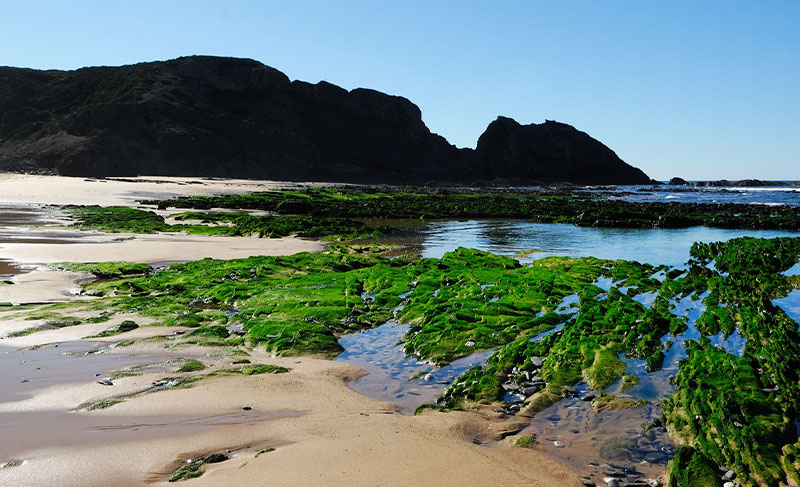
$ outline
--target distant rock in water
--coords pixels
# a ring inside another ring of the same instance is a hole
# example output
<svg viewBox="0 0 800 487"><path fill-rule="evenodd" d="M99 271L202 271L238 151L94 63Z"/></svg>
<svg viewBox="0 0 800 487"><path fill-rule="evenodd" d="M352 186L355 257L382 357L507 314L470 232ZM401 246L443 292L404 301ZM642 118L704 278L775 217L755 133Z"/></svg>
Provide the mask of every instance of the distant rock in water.
<svg viewBox="0 0 800 487"><path fill-rule="evenodd" d="M172 175L350 182L409 183L443 182L466 183L501 180L508 183L567 182L582 184L646 184L652 182L643 172L627 164L602 143L568 125L550 121L537 125L521 125L503 116L492 122L479 140L477 149L458 149L425 127L418 107L404 98L366 89L347 90L323 81L315 84L291 80L280 71L249 59L196 56L117 67L92 67L69 72L0 67L0 171L47 173L80 176Z"/></svg>
<svg viewBox="0 0 800 487"><path fill-rule="evenodd" d="M668 184L671 185L680 185L711 188L718 187L794 187L800 185L799 181L773 181L753 179L748 179L732 181L727 180L703 181L688 182L680 177L673 177Z"/></svg>

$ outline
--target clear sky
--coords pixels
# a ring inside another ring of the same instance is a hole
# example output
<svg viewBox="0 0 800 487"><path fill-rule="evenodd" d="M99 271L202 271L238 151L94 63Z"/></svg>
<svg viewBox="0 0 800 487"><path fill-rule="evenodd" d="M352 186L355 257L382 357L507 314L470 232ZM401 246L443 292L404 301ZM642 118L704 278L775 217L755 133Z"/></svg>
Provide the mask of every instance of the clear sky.
<svg viewBox="0 0 800 487"><path fill-rule="evenodd" d="M499 115L511 116L521 123L539 123L547 119L569 123L604 142L621 157L658 180L678 176L688 179L800 179L800 1L517 1L495 2L451 1L199 1L39 1L8 0L0 10L0 65L56 69L125 64L197 54L249 57L281 70L291 78L314 82L324 79L347 88L366 87L409 98L420 107L427 126L459 147L473 147L486 126Z"/></svg>

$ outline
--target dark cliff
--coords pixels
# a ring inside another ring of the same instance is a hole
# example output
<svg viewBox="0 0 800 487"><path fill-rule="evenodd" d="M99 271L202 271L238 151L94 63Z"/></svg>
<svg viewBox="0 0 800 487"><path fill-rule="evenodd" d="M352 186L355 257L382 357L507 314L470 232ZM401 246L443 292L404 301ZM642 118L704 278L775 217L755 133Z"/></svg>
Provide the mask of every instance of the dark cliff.
<svg viewBox="0 0 800 487"><path fill-rule="evenodd" d="M143 63L129 66L84 68L74 71L42 71L18 68L0 68L0 171L51 173L82 176L172 175L353 182L416 183L439 181L468 183L479 180L570 182L585 184L649 183L645 173L624 163L606 146L570 126L554 122L522 126L510 119L498 118L481 137L476 150L456 148L424 126L419 108L404 98L365 89L346 90L326 82L314 84L291 80L279 71L253 60L195 56L160 62Z"/></svg>

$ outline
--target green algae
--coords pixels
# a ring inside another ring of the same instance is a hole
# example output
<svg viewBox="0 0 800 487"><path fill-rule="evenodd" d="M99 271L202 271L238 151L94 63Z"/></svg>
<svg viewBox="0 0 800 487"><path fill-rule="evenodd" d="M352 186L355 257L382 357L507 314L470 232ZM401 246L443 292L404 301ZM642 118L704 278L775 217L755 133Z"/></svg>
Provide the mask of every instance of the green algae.
<svg viewBox="0 0 800 487"><path fill-rule="evenodd" d="M203 370L207 367L204 363L198 360L194 359L187 359L181 366L177 371L182 373L185 372L194 372L198 371Z"/></svg>
<svg viewBox="0 0 800 487"><path fill-rule="evenodd" d="M426 403L417 407L414 411L413 415L419 415L428 410L440 411L446 411L448 408L435 404L430 403Z"/></svg>
<svg viewBox="0 0 800 487"><path fill-rule="evenodd" d="M684 446L679 449L674 458L669 464L666 475L668 479L667 487L716 487L720 485L720 480L721 474L714 464L702 453L690 447Z"/></svg>
<svg viewBox="0 0 800 487"><path fill-rule="evenodd" d="M631 376L627 375L622 377L622 381L620 389L621 392L625 392L639 383L640 379L638 376Z"/></svg>
<svg viewBox="0 0 800 487"><path fill-rule="evenodd" d="M109 408L124 401L123 399L119 398L108 398L94 403L84 408L85 411L93 411L105 409Z"/></svg>
<svg viewBox="0 0 800 487"><path fill-rule="evenodd" d="M303 237L333 239L334 240L379 237L385 229L369 227L362 222L339 218L317 217L256 216L241 212L186 212L173 215L175 221L199 221L194 224L170 224L161 216L152 211L119 206L110 207L88 206L66 206L65 211L76 220L74 226L83 230L96 230L113 233L126 233L147 234L161 232L184 232L188 234L205 235L242 236L257 235L261 237L276 238L294 235ZM92 264L86 264L87 271L92 273ZM64 263L61 267L79 269Z"/></svg>
<svg viewBox="0 0 800 487"><path fill-rule="evenodd" d="M105 330L93 336L87 337L88 338L94 338L114 336L134 330L139 328L138 324L131 320L125 320L119 324L116 328ZM107 315L103 315L104 321L108 321L109 317ZM91 320L86 320L91 322Z"/></svg>
<svg viewBox="0 0 800 487"><path fill-rule="evenodd" d="M790 207L762 207L758 205L728 204L646 203L594 199L591 195L570 192L497 190L467 191L413 188L400 189L346 188L305 188L307 189L225 195L181 197L168 200L154 200L142 202L161 208L183 208L204 209L217 208L261 210L283 215L306 215L318 217L434 219L439 218L518 218L540 223L569 223L581 226L628 228L684 228L700 225L723 228L773 229L794 230L800 229L800 215Z"/></svg>
<svg viewBox="0 0 800 487"><path fill-rule="evenodd" d="M613 395L610 394L600 393L592 402L593 409L597 412L619 409L630 409L639 407L648 403L644 400L634 400Z"/></svg>
<svg viewBox="0 0 800 487"><path fill-rule="evenodd" d="M19 330L8 333L7 337L12 338L26 336L35 333L56 330L67 327L76 326L84 324L84 320L76 319L64 318L66 319L48 321L40 325ZM32 319L38 319L37 317Z"/></svg>
<svg viewBox="0 0 800 487"><path fill-rule="evenodd" d="M730 466L746 481L771 486L798 480L798 439L792 423L800 409L800 336L795 322L771 302L793 290L797 280L781 274L800 257L800 239L741 239L720 243L694 245L686 270L672 270L631 262L581 258L548 258L523 266L514 259L461 248L438 259L392 259L334 248L327 253L221 261L209 259L172 266L156 274L89 284L86 289L106 296L99 300L109 313L138 313L168 323L196 327L197 334L178 339L231 343L225 327L237 323L246 333L244 340L280 355L334 355L341 351L337 337L395 319L412 325L403 342L407 354L441 365L481 350L496 350L483 366L473 367L453 382L435 407L458 408L474 402L492 403L503 399L503 382L523 372L538 374L548 385L529 399L527 409L535 413L563 397L563 387L585 380L598 389L614 383L626 373L622 357L645 361L648 372L659 369L674 338L689 329L689 319L677 314L677 303L687 299L705 307L694 324L702 339L685 342L687 357L680 365L674 395L663 402L665 426L709 464ZM739 334L747 341L741 357L711 345L707 336ZM691 454L671 467L677 479L694 468ZM632 298L642 292L657 294L649 309ZM598 284L600 278L614 280L614 287L606 290ZM653 277L665 270L663 281Z"/></svg>
<svg viewBox="0 0 800 487"><path fill-rule="evenodd" d="M217 453L206 456L188 460L187 463L178 468L170 477L168 481L170 482L174 482L197 478L203 475L204 472L203 465L223 462L229 459L226 455L220 453Z"/></svg>
<svg viewBox="0 0 800 487"><path fill-rule="evenodd" d="M514 446L522 448L526 448L531 449L536 447L539 443L537 439L531 435L521 435L514 441Z"/></svg>
<svg viewBox="0 0 800 487"><path fill-rule="evenodd" d="M208 374L209 377L219 375L242 375L247 376L267 374L280 374L289 372L289 369L285 367L268 364L249 364L238 368L230 369L222 369Z"/></svg>
<svg viewBox="0 0 800 487"><path fill-rule="evenodd" d="M102 279L115 279L123 277L129 277L137 275L145 275L151 271L151 267L146 264L127 262L110 262L88 263L81 263L64 262L53 265L56 269L77 272L88 272Z"/></svg>

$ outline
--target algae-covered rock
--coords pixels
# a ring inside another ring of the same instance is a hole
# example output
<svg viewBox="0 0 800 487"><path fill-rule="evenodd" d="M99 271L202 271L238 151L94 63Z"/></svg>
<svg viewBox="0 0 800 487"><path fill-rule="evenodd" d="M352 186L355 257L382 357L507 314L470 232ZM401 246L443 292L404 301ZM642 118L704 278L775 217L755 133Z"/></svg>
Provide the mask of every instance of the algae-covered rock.
<svg viewBox="0 0 800 487"><path fill-rule="evenodd" d="M675 456L668 465L666 475L668 479L667 487L719 487L721 475L716 465L702 453L697 451L693 447L684 446L679 449Z"/></svg>

